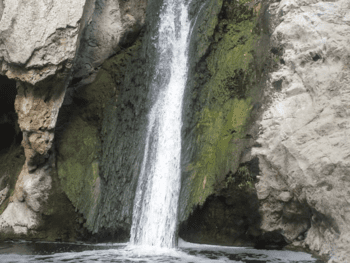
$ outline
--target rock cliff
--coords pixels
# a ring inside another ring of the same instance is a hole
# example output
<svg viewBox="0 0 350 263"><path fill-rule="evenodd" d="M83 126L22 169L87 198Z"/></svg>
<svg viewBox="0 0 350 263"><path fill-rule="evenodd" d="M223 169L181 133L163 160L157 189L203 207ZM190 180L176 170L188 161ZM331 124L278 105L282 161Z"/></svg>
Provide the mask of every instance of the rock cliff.
<svg viewBox="0 0 350 263"><path fill-rule="evenodd" d="M259 181L256 185L262 219L261 229L268 232L279 231L287 241L297 245L307 246L312 250L331 255L330 262L346 262L350 257L350 199L350 182L349 149L348 145L349 135L350 79L349 61L350 5L349 1L283 1L271 3L264 16L270 17L269 30L271 37L271 51L279 67L270 74L264 94L264 101L261 118L256 124L257 132L254 136L258 146L252 148L251 155L259 158L260 175Z"/></svg>
<svg viewBox="0 0 350 263"><path fill-rule="evenodd" d="M237 222L245 216L237 210L240 205L228 205L232 195L224 191L215 190L215 185L220 186L220 174L227 176L222 179L227 184L238 177L229 175L236 172L238 166L234 164L238 158L240 165L249 164L258 157L258 164L251 168L259 169L257 173L250 169L250 174L258 180L255 185L259 202L260 224L257 232L255 223L245 226L249 230L245 233L257 241L256 246L270 243L275 239L279 245L288 243L310 249L329 256L330 262L345 262L350 256L348 211L349 207L349 181L347 139L347 110L348 106L347 93L349 85L348 55L349 5L348 1L323 2L319 1L254 1L249 4L255 9L260 9L258 32L257 46L243 55L255 65L256 70L249 73L257 77L255 83L260 89L254 90L249 84L245 87L250 90L252 112L241 120L245 125L240 130L232 125L236 139L227 142L235 148L235 156L223 152L220 144L214 145L227 137L220 138L220 115L231 116L225 112L225 87L227 70L220 75L215 72L220 66L212 67L211 75L205 72L205 68L211 70L210 63L220 59L220 52L215 56L215 60L210 60L211 54L222 47L225 37L221 37L232 16L237 16L238 12L230 15L231 1L224 2L223 9L219 15L219 21L214 31L212 45L207 51L207 55L197 65L193 80L202 87L211 82L211 97L215 98L214 103L204 99L200 104L209 105L207 119L204 114L194 123L198 125L204 120L203 129L190 128L187 134L195 134L195 139L187 148L195 148L199 168L190 166L189 178L183 187L182 205L200 205L182 226L183 235L194 241L208 240L208 236L222 243L236 243L237 232L229 235L226 224L221 224L219 219L229 214L239 218ZM223 76L220 93L215 93L216 86L212 80ZM258 70L260 63L259 57L260 52L266 53L260 59L264 60L262 70ZM255 32L256 27L252 27L244 34L248 37ZM224 229L208 232L217 223ZM244 20L249 20L249 15L243 9L235 8L234 10L243 10ZM247 99L249 93L244 94L236 89L237 95ZM219 110L214 107L216 101L223 101ZM230 162L216 162L218 157ZM212 195L206 201L202 199L204 195ZM186 183L191 184L190 191L186 190ZM209 209L213 203L217 203L217 208ZM248 41L241 41L240 45L248 45ZM214 135L209 135L210 130L217 130ZM235 24L243 19L235 17ZM234 85L235 75L231 73L231 77ZM253 55L253 62L249 58L249 53ZM233 33L239 35L241 28ZM200 167L205 167L205 172L200 171ZM196 89L192 96L198 96ZM219 148L221 149L219 154L214 151ZM207 143L209 148L203 152ZM225 58L230 55L226 50ZM222 65L228 61L222 59ZM232 126L228 122L225 128ZM210 178L210 174L218 177ZM205 139L206 132L209 138ZM241 50L247 47L241 46Z"/></svg>

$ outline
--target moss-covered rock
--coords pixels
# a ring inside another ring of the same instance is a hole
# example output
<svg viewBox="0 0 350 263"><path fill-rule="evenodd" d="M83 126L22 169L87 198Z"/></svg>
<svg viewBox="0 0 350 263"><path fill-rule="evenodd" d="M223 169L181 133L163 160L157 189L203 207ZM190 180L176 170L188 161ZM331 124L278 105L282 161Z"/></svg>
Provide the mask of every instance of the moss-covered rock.
<svg viewBox="0 0 350 263"><path fill-rule="evenodd" d="M119 57L116 57L108 63L113 66L113 72L119 91L118 100L109 100L104 112L104 116L101 133L102 143L101 168L103 195L99 209L99 213L95 225L94 232L98 232L104 239L112 239L122 241L128 241L132 220L133 201L138 177L143 155L144 133L144 129L147 119L147 89L148 75L151 68L145 61L145 56L150 56L150 50L146 51L142 44L145 39L141 37Z"/></svg>
<svg viewBox="0 0 350 263"><path fill-rule="evenodd" d="M197 64L193 68L193 78L190 82L192 93L192 107L195 111L190 121L193 127L191 131L192 141L195 145L192 156L183 161L185 172L185 178L182 184L182 197L180 197L180 221L185 220L196 205L203 205L207 197L219 191L225 184L229 172L235 173L239 165L240 157L245 145L245 140L251 117L251 111L256 100L255 94L262 70L261 59L257 61L256 45L260 37L260 30L257 24L259 6L249 5L249 1L242 0L238 1L223 1L221 10L217 20L213 20L215 31L212 26L208 26L208 32L202 32L203 37L197 35L198 43L209 38L205 35L210 35L211 44L204 53L199 47L196 54L200 57L199 63L191 62ZM206 17L201 20L206 21Z"/></svg>
<svg viewBox="0 0 350 263"><path fill-rule="evenodd" d="M98 152L100 147L100 143L97 128L90 124L82 120L79 116L75 116L70 122L62 135L58 150L59 154L57 160L58 175L63 189L74 206L82 213L86 216L88 225L90 224L100 195L100 186L99 171Z"/></svg>
<svg viewBox="0 0 350 263"><path fill-rule="evenodd" d="M68 104L61 108L57 128L57 167L59 180L63 190L76 210L80 212L84 218L81 225L92 233L96 233L99 228L99 223L98 219L102 196L101 192L105 191L108 186L105 181L101 172L101 158L102 154L101 139L103 135L102 123L105 115L105 107L111 102L116 102L119 95L120 85L126 74L126 65L135 49L139 49L140 41L136 41L131 47L120 49L117 54L104 62L94 82L86 86L76 88L72 87L70 92L72 104Z"/></svg>

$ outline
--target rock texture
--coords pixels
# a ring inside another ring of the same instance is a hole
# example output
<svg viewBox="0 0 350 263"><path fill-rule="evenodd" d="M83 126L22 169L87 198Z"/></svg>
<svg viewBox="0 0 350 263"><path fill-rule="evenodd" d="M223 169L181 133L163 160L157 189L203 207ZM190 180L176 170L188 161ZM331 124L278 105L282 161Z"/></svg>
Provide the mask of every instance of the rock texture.
<svg viewBox="0 0 350 263"><path fill-rule="evenodd" d="M1 191L0 189L0 205L5 201L7 194L9 190L8 184L4 189L3 187Z"/></svg>
<svg viewBox="0 0 350 263"><path fill-rule="evenodd" d="M93 4L92 0L84 0L74 1L70 0L60 1L30 1L24 2L17 0L5 0L1 2L4 7L0 25L0 70L1 74L6 74L9 78L13 78L34 85L50 76L55 75L57 71L71 67L75 56L77 46L79 42L79 35L87 18L84 15L84 7Z"/></svg>
<svg viewBox="0 0 350 263"><path fill-rule="evenodd" d="M322 254L331 255L329 262L348 262L350 255L350 152L349 144L350 106L350 2L346 0L327 2L315 0L310 1L296 0L283 0L271 4L265 14L269 21L269 29L271 36L271 52L279 65L277 70L271 74L265 94L265 103L259 125L258 137L256 141L259 146L252 149L252 156L259 157L260 180L256 187L260 204L260 211L262 215L262 230L267 232L278 231L283 234L286 240L296 245L303 245Z"/></svg>
<svg viewBox="0 0 350 263"><path fill-rule="evenodd" d="M187 241L196 243L213 244L237 246L253 246L258 241L257 237L262 234L259 228L260 224L260 217L258 209L259 205L258 199L253 185L249 186L238 187L240 179L238 173L232 178L236 179L234 183L230 183L227 188L222 189L217 195L210 196L202 207L196 207L185 223L180 224L179 236Z"/></svg>
<svg viewBox="0 0 350 263"><path fill-rule="evenodd" d="M79 35L83 29L87 19L84 7L91 5L93 1L50 1L42 2L32 1L26 2L6 0L2 2L4 8L0 23L0 74L5 74L8 78L17 80L17 94L15 104L19 125L23 135L22 145L25 151L26 161L19 176L13 195L8 206L0 218L0 231L10 230L16 233L24 233L39 226L43 205L47 201L52 181L50 173L55 166L55 156L52 150L55 126L59 110L64 98L66 87L69 81L69 76L79 44Z"/></svg>
<svg viewBox="0 0 350 263"><path fill-rule="evenodd" d="M116 52L119 44L124 41L123 37L138 32L144 20L144 9L147 2L132 0L127 1L109 0L87 0L39 1L0 0L0 74L17 81L17 94L15 104L19 125L23 135L22 145L25 152L26 161L20 174L9 204L0 217L0 232L26 233L30 230L36 229L41 223L43 210L49 199L56 170L56 158L54 143L55 129L59 111L65 97L66 104L72 103L71 91L67 96L66 90L74 76L85 84L92 81L95 73L104 60ZM56 188L60 183L54 183Z"/></svg>
<svg viewBox="0 0 350 263"><path fill-rule="evenodd" d="M137 130L134 123L143 118L132 113L141 111L138 107L143 107L144 98L148 95L139 85L145 85L146 66L143 59L138 55L141 44L140 34L143 36L147 1L97 1L94 15L83 36L84 40L78 55L78 61L74 70L74 77L65 97L56 128L58 143L57 167L62 186L75 207L83 214L86 221L84 225L97 239L112 238L127 241L130 229L133 199L133 186L130 190L130 181L123 179L128 177L129 172L135 173L135 179L139 173L132 171L127 163L133 160L133 153L122 147L132 142L138 148L141 141L130 136ZM131 127L127 125L129 121L133 123ZM124 137L128 133L131 139ZM96 43L90 46L85 43ZM122 164L124 169L119 170ZM118 106L112 104L117 102ZM136 179L131 185L135 184Z"/></svg>
<svg viewBox="0 0 350 263"><path fill-rule="evenodd" d="M122 45L126 45L132 42L138 34L145 21L145 12L147 0L129 0L125 1L111 0L96 0L94 11L82 36L82 39L74 69L74 78L81 85L85 85L92 82L95 78L98 71L101 65L106 59L120 50Z"/></svg>

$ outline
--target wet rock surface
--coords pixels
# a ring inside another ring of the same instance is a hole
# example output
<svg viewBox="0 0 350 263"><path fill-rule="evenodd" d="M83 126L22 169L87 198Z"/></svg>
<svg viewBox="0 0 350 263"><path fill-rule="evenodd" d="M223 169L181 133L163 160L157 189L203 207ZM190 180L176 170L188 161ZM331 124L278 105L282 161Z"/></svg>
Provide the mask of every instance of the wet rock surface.
<svg viewBox="0 0 350 263"><path fill-rule="evenodd" d="M144 151L145 133L147 122L147 114L150 106L149 85L155 65L153 63L155 59L156 50L152 43L154 41L151 37L157 29L156 24L159 18L156 14L159 10L160 6L159 2L153 0L147 7L147 19L139 37L134 43L117 53L115 60L111 59L109 64L114 71L110 74L118 90L117 98L109 100L104 111L101 136L102 147L101 164L101 201L95 223L93 227L93 233L103 240L116 240L125 242L129 240L132 219L133 203Z"/></svg>

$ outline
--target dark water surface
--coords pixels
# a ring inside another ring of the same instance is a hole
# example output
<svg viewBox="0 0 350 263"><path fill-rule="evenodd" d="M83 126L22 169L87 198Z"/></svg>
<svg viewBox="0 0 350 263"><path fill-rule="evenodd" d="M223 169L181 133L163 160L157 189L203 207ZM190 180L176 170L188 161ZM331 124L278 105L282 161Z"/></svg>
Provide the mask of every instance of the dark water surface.
<svg viewBox="0 0 350 263"><path fill-rule="evenodd" d="M89 244L83 243L39 242L14 241L0 242L0 263L35 262L124 262L131 263L135 262L140 263L162 263L194 263L198 262L203 263L237 262L252 263L277 263L281 262L296 263L324 263L324 261L318 260L308 253L279 250L259 250L251 248L231 247L193 244L179 240L179 248L175 249L162 249L150 247L137 247L124 243Z"/></svg>

